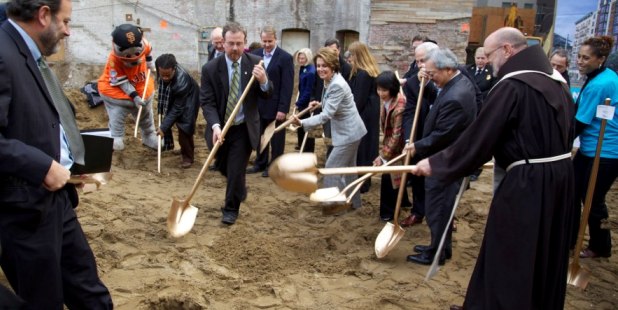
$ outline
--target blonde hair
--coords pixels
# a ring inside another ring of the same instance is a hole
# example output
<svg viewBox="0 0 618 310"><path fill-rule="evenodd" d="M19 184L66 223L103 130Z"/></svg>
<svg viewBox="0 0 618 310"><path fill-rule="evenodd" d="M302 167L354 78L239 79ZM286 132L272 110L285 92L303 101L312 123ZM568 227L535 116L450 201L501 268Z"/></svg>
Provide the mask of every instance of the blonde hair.
<svg viewBox="0 0 618 310"><path fill-rule="evenodd" d="M354 58L350 75L350 79L357 73L358 69L366 70L370 76L375 78L380 74L379 69L376 61L366 45L359 41L351 43L348 49Z"/></svg>
<svg viewBox="0 0 618 310"><path fill-rule="evenodd" d="M294 60L296 64L300 65L298 62L298 58L299 54L304 54L307 60L307 61L305 65L309 65L313 63L313 55L312 51L308 48L303 48L299 50L298 50L294 58Z"/></svg>

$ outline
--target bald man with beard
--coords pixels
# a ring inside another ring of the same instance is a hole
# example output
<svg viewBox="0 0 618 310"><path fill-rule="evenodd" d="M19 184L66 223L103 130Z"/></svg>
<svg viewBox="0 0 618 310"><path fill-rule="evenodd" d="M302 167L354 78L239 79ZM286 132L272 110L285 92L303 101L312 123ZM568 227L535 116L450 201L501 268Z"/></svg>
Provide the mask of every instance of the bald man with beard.
<svg viewBox="0 0 618 310"><path fill-rule="evenodd" d="M506 174L495 192L490 208L480 252L468 286L463 309L563 309L564 305L568 264L569 232L573 201L574 187L573 167L570 159L574 105L563 78L553 70L541 47L537 45L528 47L524 36L518 29L505 27L493 32L484 42L485 52L499 81L489 94L477 118L450 147L418 163L411 173L432 177L449 182L470 174L473 170L494 157L497 165L506 169ZM462 309L453 305L450 309Z"/></svg>

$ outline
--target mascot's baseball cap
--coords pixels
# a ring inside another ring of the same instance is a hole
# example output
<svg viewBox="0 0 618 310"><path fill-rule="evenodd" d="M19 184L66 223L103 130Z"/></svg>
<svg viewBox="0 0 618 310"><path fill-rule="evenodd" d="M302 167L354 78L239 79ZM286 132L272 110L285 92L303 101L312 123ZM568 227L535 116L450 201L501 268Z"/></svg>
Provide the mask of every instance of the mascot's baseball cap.
<svg viewBox="0 0 618 310"><path fill-rule="evenodd" d="M143 33L141 28L131 24L123 24L116 27L112 33L112 37L114 44L118 45L118 50L122 51L129 48L136 47L142 47L142 41Z"/></svg>

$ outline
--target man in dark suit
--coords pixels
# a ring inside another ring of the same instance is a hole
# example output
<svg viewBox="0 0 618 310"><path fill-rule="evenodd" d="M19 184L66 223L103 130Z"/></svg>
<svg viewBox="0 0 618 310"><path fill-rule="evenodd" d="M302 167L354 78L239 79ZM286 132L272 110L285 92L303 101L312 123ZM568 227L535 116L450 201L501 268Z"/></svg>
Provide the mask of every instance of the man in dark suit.
<svg viewBox="0 0 618 310"><path fill-rule="evenodd" d="M417 35L412 39L411 48L412 56L414 57L414 61L410 64L409 69L403 76L402 79L404 80L412 77L416 75L418 71L418 65L417 63L415 53L416 55L416 49L419 45L428 40L429 39L425 36L421 35ZM404 81L400 81L400 83L402 82Z"/></svg>
<svg viewBox="0 0 618 310"><path fill-rule="evenodd" d="M260 116L260 133L264 133L265 128L275 120L278 127L286 118L290 106L293 89L294 77L294 63L291 55L281 48L277 46L276 30L270 26L266 26L261 31L260 35L263 48L255 50L253 54L263 57L264 63L268 77L274 88L272 97L268 99L258 99L258 109ZM280 131L272 136L270 143L271 153L269 162L269 146L265 147L263 152L257 154L253 167L247 169L247 173L255 173L263 171L262 176L268 177L268 165L279 156L283 154L285 145L285 131Z"/></svg>
<svg viewBox="0 0 618 310"><path fill-rule="evenodd" d="M475 64L468 67L467 70L470 76L473 76L474 81L480 90L482 94L482 102L486 98L489 91L493 86L496 82L491 65L488 64L488 60L484 52L484 47L479 47L475 52ZM480 105L478 108L480 109Z"/></svg>
<svg viewBox="0 0 618 310"><path fill-rule="evenodd" d="M567 51L561 48L558 48L552 53L549 59L553 69L557 70L564 78L566 81L568 86L570 87L570 78L568 72L569 60Z"/></svg>
<svg viewBox="0 0 618 310"><path fill-rule="evenodd" d="M269 98L273 90L272 83L269 82L265 69L257 63L262 59L257 56L244 53L244 49L246 42L246 30L239 24L235 22L229 22L223 29L225 55L214 59L202 67L200 101L205 118L213 133L212 139L215 144L222 138L222 132L225 122L229 122L233 124L229 129L216 156L217 166L219 170L227 179L225 203L222 209L222 223L229 225L235 224L239 211L240 203L247 198L245 172L252 149L257 149L260 137L257 101L258 97ZM236 117L231 118L231 113L251 78L251 72L257 81L253 84L244 100Z"/></svg>
<svg viewBox="0 0 618 310"><path fill-rule="evenodd" d="M432 155L447 147L455 141L459 136L472 122L477 115L475 98L476 92L473 83L460 72L456 57L449 49L433 49L426 57L424 66L420 71L428 76L439 90L425 121L422 138L406 146L406 150L410 151L416 158L421 159ZM450 258L452 252L451 243L451 225L446 228L452 210L460 182L443 182L432 177L425 177L426 218L431 234L431 242L428 246L418 245L413 248L417 254L407 256L408 261L427 265L432 263L434 255L439 255L439 264L444 264L445 259ZM441 237L445 229L448 229L445 247L442 253L436 253Z"/></svg>
<svg viewBox="0 0 618 310"><path fill-rule="evenodd" d="M222 33L223 29L220 27L216 27L211 31L210 40L210 45L208 51L209 52L208 57L208 61L210 61L214 58L221 56L225 53L224 47L223 43L224 41Z"/></svg>
<svg viewBox="0 0 618 310"><path fill-rule="evenodd" d="M71 19L72 1L67 0L45 1L23 0L13 0L7 3L8 20L0 26L0 123L0 245L2 249L0 264L15 293L33 309L62 309L63 305L72 309L111 309L113 305L109 292L97 275L95 258L78 221L74 209L78 203L78 196L74 186L68 183L73 164L84 164L84 148L70 103L64 94L57 79L43 58L56 52L61 39L70 35L68 25Z"/></svg>

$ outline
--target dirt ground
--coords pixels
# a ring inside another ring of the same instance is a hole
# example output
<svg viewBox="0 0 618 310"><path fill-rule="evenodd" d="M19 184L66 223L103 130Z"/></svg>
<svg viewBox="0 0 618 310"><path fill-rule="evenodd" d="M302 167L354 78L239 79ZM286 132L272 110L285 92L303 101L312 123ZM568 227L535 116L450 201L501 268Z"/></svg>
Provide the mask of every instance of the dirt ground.
<svg viewBox="0 0 618 310"><path fill-rule="evenodd" d="M319 207L304 195L282 191L270 179L255 175L247 175L248 198L241 206L240 215L235 225L229 227L220 223L220 211L224 198L225 180L219 173L208 171L192 202L199 210L194 229L187 235L178 239L172 238L166 230L166 218L173 197L187 197L208 154L203 137L204 120L201 115L198 120L196 163L189 169L180 169L180 155L173 152L163 152L161 175L156 172L156 152L148 149L130 135L133 131L134 119L127 118L126 150L113 154L113 180L98 191L82 194L78 214L96 257L100 275L110 290L117 309L448 309L449 305L462 303L483 235L491 194L491 171L485 171L464 195L457 212L459 229L454 234L454 255L431 281L423 282L428 267L406 262L405 257L411 253L413 245L429 243L429 230L424 223L408 229L396 248L386 258L376 259L374 252L374 243L377 235L384 226L378 217L380 179L375 177L370 191L362 196L363 208L337 216L323 216ZM586 291L569 286L565 309L618 309L618 295L615 285L618 281L618 247L614 247L612 258L590 259L581 262L592 270L592 277ZM103 107L89 109L82 94L74 89L67 91L77 109L78 122L82 129L103 128L107 126L107 117ZM618 187L614 186L608 197L612 231L617 232L616 207L618 203ZM286 152L294 152L295 134L287 133ZM317 140L318 154L324 155L322 142Z"/></svg>

